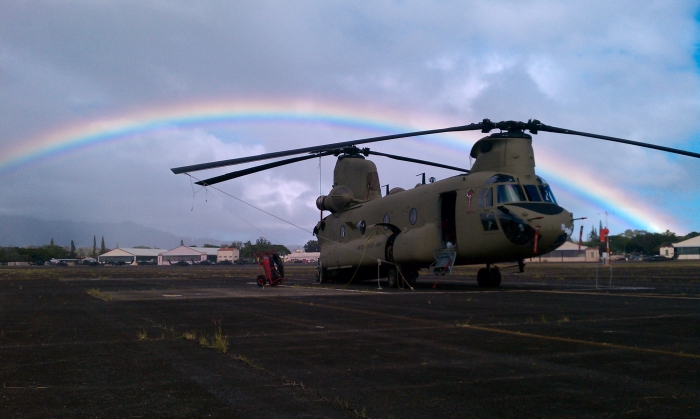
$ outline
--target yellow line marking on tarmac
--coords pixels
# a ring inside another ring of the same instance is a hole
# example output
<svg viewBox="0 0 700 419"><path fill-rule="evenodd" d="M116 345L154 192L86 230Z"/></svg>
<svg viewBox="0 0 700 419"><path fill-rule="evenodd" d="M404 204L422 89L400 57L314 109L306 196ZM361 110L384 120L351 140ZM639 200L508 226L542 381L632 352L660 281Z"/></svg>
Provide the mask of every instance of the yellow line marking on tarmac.
<svg viewBox="0 0 700 419"><path fill-rule="evenodd" d="M645 294L609 293L602 290L600 292L570 291L544 290L524 290L524 292L537 293L567 294L588 295L619 297L653 298L670 299L700 300L700 297L694 297L673 295L651 294Z"/></svg>
<svg viewBox="0 0 700 419"><path fill-rule="evenodd" d="M455 327L501 334L524 337L587 345L611 349L619 349L647 353L695 359L700 359L700 355L690 353L676 352L644 348L621 345L602 342L588 341L583 340L544 335L522 332L472 325L460 324ZM283 300L289 303L349 312L352 312L369 315L379 318L385 318L389 317L403 320L433 324L438 324L441 328L446 326L437 321L414 318L410 318L406 316L388 314L364 310L348 308L290 300Z"/></svg>
<svg viewBox="0 0 700 419"><path fill-rule="evenodd" d="M580 340L578 339L564 338L537 334L515 331L470 325L460 325L459 327L469 329L510 335L522 337L526 337L572 343L584 344L586 345L614 349L621 349L633 351L689 358L696 359L700 359L700 355L680 352L676 352L636 347L600 342Z"/></svg>

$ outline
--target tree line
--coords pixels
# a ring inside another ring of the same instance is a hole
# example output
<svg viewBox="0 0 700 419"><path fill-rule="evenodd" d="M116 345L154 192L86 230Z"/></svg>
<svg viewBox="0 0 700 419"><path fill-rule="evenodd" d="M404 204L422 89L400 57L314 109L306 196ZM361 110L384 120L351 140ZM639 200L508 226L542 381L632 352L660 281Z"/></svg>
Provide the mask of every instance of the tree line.
<svg viewBox="0 0 700 419"><path fill-rule="evenodd" d="M48 245L39 246L21 247L0 247L0 263L17 262L42 263L52 259L72 259L86 257L90 257L97 258L98 255L105 253L110 250L105 247L104 238L102 236L101 245L98 250L96 236L93 236L93 245L91 249L86 247L77 248L72 239L70 245L66 247L54 244L53 237Z"/></svg>
<svg viewBox="0 0 700 419"><path fill-rule="evenodd" d="M675 233L668 230L662 233L655 233L642 230L636 230L628 229L623 233L609 236L610 249L612 253L619 254L626 254L637 253L647 255L651 255L658 254L661 246L680 242L695 237L700 236L699 232L692 232L684 236L680 236ZM588 247L598 247L602 253L606 250L606 242L601 242L598 231L593 227L587 238L587 241L582 243Z"/></svg>

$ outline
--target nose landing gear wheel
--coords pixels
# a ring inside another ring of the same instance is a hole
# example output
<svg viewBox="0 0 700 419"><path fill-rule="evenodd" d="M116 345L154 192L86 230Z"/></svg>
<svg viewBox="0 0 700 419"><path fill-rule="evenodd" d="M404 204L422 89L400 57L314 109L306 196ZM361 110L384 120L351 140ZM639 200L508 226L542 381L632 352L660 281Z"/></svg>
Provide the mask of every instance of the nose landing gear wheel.
<svg viewBox="0 0 700 419"><path fill-rule="evenodd" d="M479 287L488 288L496 288L500 286L501 280L501 275L499 269L494 267L489 269L485 268L480 269L477 274L477 280Z"/></svg>
<svg viewBox="0 0 700 419"><path fill-rule="evenodd" d="M495 268L491 268L490 272L491 280L491 287L496 288L500 286L501 282L501 276L500 271L499 269L494 267Z"/></svg>

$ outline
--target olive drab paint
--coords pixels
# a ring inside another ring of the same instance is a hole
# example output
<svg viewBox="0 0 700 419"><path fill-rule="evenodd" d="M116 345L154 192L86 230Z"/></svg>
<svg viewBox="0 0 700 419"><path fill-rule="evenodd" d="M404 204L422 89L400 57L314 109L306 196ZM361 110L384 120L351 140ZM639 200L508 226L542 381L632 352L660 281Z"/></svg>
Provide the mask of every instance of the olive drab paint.
<svg viewBox="0 0 700 419"><path fill-rule="evenodd" d="M319 221L313 232L318 238L321 249L319 278L372 279L378 274L384 275L391 286L415 282L419 269L434 266L434 273L447 274L454 265L485 264L478 272L477 281L480 286L495 287L501 283L501 275L495 263L517 261L520 271L524 269L524 259L555 250L568 239L573 231L573 214L558 205L548 183L535 174L535 161L531 135L541 131L594 138L699 158L700 154L668 147L549 126L537 120L495 122L485 119L480 122L460 126L375 137L174 168L173 173L178 174L275 158L298 156L229 173L195 182L206 186L295 162L327 156L338 156L334 172L334 182L330 193L317 197L316 204L319 209L331 213ZM357 145L432 134L480 130L486 134L495 129L502 131L487 136L475 143L469 155L476 160L470 170L422 160L376 152ZM396 186L382 197L376 164L366 159L371 154L399 160L454 170L461 174L438 181L423 182L408 190Z"/></svg>

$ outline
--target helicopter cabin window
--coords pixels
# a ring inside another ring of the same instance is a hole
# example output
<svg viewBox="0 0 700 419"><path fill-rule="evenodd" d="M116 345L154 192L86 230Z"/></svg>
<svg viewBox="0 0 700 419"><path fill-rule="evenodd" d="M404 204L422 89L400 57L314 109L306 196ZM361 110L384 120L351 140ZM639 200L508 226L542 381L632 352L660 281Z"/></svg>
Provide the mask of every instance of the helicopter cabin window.
<svg viewBox="0 0 700 419"><path fill-rule="evenodd" d="M496 218L494 213L490 211L480 213L481 220L484 231L495 231L499 229L496 222Z"/></svg>
<svg viewBox="0 0 700 419"><path fill-rule="evenodd" d="M500 204L504 203L517 202L521 202L526 200L522 190L519 185L515 184L508 184L504 185L497 185L497 202Z"/></svg>
<svg viewBox="0 0 700 419"><path fill-rule="evenodd" d="M357 226L361 234L364 235L366 230L366 224L364 220L363 220L359 222Z"/></svg>
<svg viewBox="0 0 700 419"><path fill-rule="evenodd" d="M416 208L412 208L410 211L409 216L409 221L411 225L414 225L416 223L417 219L417 210Z"/></svg>
<svg viewBox="0 0 700 419"><path fill-rule="evenodd" d="M385 224L389 224L390 222L390 218L389 214L385 214L383 218L383 223ZM385 230L388 229L388 226L383 226L383 227Z"/></svg>
<svg viewBox="0 0 700 419"><path fill-rule="evenodd" d="M344 224L340 226L340 237L343 238L345 237L345 226Z"/></svg>
<svg viewBox="0 0 700 419"><path fill-rule="evenodd" d="M504 183L515 182L515 178L513 176L502 174L498 174L491 176L485 183L485 185L487 185L495 183Z"/></svg>
<svg viewBox="0 0 700 419"><path fill-rule="evenodd" d="M538 191L538 187L535 185L523 185L526 194L529 201L537 202L541 202L542 200Z"/></svg>
<svg viewBox="0 0 700 419"><path fill-rule="evenodd" d="M486 188L482 188L478 200L478 204L479 208L487 208L493 206L493 192L491 186Z"/></svg>
<svg viewBox="0 0 700 419"><path fill-rule="evenodd" d="M555 203L556 204L557 202L551 190L551 189L546 181L538 176L537 179L540 184L539 186L539 190L541 194L544 201L547 202Z"/></svg>

